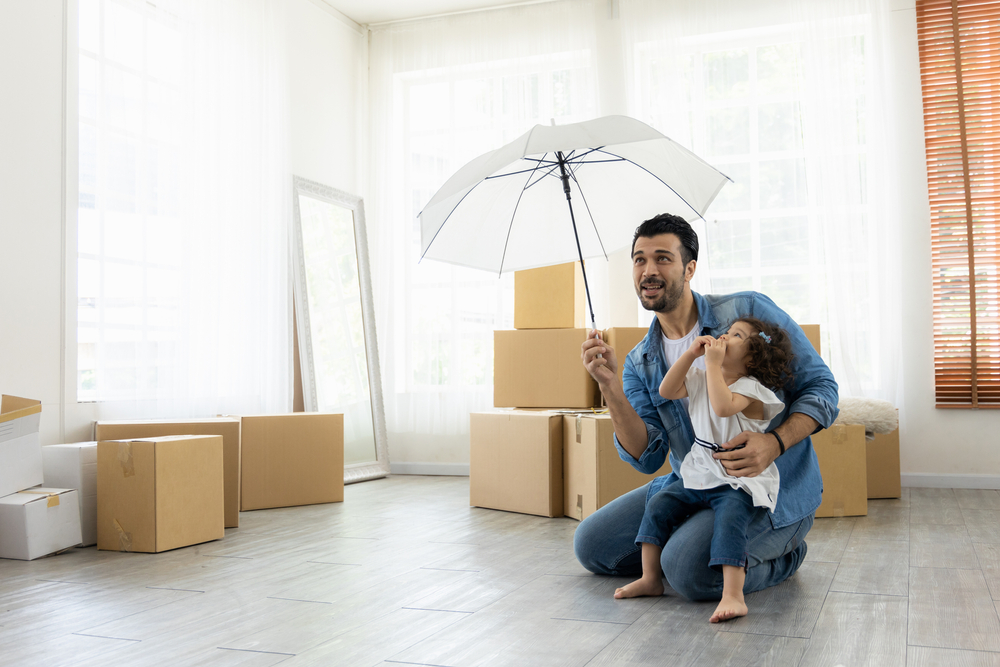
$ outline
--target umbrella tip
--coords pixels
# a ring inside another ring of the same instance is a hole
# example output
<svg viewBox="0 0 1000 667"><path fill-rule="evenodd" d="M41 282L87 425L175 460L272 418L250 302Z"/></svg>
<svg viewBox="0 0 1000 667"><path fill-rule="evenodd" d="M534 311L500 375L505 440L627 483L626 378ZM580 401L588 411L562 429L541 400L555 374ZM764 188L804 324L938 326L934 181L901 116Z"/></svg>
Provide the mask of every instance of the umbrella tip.
<svg viewBox="0 0 1000 667"><path fill-rule="evenodd" d="M550 124L551 126L555 126L556 125L555 120L554 118L550 118Z"/></svg>

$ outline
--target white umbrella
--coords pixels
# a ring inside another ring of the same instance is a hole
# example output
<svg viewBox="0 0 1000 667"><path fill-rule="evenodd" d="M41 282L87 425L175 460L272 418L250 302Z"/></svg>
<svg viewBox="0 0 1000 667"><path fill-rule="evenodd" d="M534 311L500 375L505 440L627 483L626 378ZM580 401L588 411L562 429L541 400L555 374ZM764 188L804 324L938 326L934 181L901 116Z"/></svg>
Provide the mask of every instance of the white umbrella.
<svg viewBox="0 0 1000 667"><path fill-rule="evenodd" d="M422 258L500 272L539 267L602 256L630 245L638 223L659 213L670 212L691 220L702 216L728 178L688 150L642 122L626 116L608 116L589 121L561 126L538 125L511 143L477 158L462 167L438 190L419 215L421 223ZM571 198L571 181L584 206L579 224L575 219Z"/></svg>

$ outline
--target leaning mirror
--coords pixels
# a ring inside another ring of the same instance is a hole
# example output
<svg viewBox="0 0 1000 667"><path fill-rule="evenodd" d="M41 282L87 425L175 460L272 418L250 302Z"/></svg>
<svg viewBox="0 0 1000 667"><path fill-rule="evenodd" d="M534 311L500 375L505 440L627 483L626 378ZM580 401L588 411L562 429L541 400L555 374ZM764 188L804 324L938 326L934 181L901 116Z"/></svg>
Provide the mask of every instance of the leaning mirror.
<svg viewBox="0 0 1000 667"><path fill-rule="evenodd" d="M293 249L294 295L302 377L303 400L305 411L342 413L344 417L345 483L387 476L389 470L378 356L363 204L362 198L295 176L293 198Z"/></svg>

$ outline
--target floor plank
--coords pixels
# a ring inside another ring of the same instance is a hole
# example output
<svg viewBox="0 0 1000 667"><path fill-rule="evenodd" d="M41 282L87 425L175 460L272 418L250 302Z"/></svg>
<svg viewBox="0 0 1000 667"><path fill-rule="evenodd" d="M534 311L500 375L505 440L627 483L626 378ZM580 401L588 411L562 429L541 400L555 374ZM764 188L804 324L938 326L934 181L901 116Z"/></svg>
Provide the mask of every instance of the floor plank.
<svg viewBox="0 0 1000 667"><path fill-rule="evenodd" d="M919 647L912 647L908 650L907 659L907 667L1000 667L1000 653Z"/></svg>
<svg viewBox="0 0 1000 667"><path fill-rule="evenodd" d="M908 592L909 574L909 546L906 542L857 539L852 538L842 558L830 590L841 592L864 594L906 596Z"/></svg>
<svg viewBox="0 0 1000 667"><path fill-rule="evenodd" d="M979 570L911 568L910 579L908 641L910 645L990 651L1000 651L1000 620L982 574Z"/></svg>
<svg viewBox="0 0 1000 667"><path fill-rule="evenodd" d="M905 663L907 636L907 599L899 597L863 595L830 591L810 640L808 648L802 660L802 664L816 667L844 665L872 667L904 667Z"/></svg>

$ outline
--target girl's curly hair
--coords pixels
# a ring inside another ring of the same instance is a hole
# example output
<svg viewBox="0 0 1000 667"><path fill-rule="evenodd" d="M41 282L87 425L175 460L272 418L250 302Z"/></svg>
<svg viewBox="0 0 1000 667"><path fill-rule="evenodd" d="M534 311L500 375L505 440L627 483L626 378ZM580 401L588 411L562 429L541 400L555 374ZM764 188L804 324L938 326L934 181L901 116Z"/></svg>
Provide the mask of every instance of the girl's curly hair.
<svg viewBox="0 0 1000 667"><path fill-rule="evenodd" d="M743 317L733 322L744 322L754 329L754 334L745 343L748 349L746 361L747 373L771 389L780 389L788 386L795 380L791 370L791 363L794 357L789 336L784 330L773 324L751 317ZM758 334L762 332L770 338L770 343Z"/></svg>

